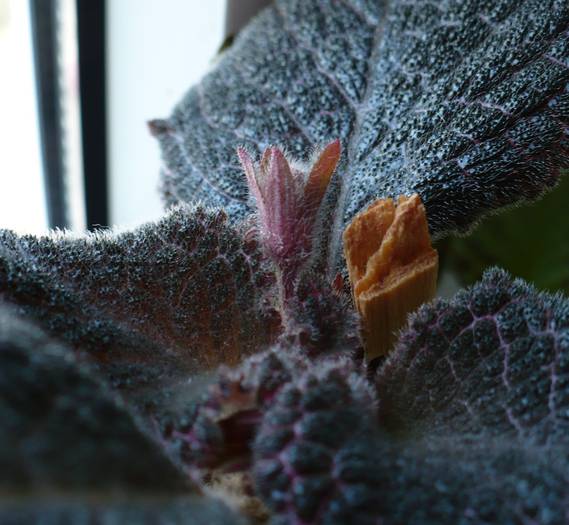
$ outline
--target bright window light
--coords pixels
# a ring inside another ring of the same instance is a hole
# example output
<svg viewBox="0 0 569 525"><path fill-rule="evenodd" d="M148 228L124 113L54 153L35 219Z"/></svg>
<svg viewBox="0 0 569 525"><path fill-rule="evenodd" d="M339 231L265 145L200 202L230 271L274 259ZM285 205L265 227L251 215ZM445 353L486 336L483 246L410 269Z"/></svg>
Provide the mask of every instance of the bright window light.
<svg viewBox="0 0 569 525"><path fill-rule="evenodd" d="M192 1L184 0L114 0L107 3L107 54L108 74L107 78L109 157L110 220L112 224L127 227L160 217L165 212L159 193L160 152L158 144L147 129L146 122L154 118L169 116L174 106L191 86L196 83L212 64L224 37L225 0Z"/></svg>
<svg viewBox="0 0 569 525"><path fill-rule="evenodd" d="M35 89L34 66L32 48L29 2L20 0L0 0L0 68L1 72L0 91L0 228L9 228L21 233L41 233L47 230L47 216L39 138L38 114Z"/></svg>

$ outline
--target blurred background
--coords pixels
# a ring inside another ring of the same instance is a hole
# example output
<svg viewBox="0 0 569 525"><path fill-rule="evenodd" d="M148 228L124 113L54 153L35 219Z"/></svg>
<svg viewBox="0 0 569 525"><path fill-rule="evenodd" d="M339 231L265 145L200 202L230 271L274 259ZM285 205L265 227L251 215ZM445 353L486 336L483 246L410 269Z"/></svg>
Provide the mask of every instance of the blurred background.
<svg viewBox="0 0 569 525"><path fill-rule="evenodd" d="M158 191L160 164L159 144L149 134L146 124L149 119L168 116L186 91L211 67L220 48L267 1L249 0L0 0L0 227L13 229L21 233L41 233L56 227L79 231L115 225L129 227L160 217L163 208Z"/></svg>
<svg viewBox="0 0 569 525"><path fill-rule="evenodd" d="M113 226L128 228L159 217L164 212L158 191L161 152L149 133L145 122L153 118L167 117L181 97L215 62L220 49L228 47L241 27L270 0L0 0L0 228L9 228L21 233L44 233L50 228L65 228L77 231ZM547 290L569 290L569 216L566 205L569 200L569 176L540 202L504 212L485 220L470 236L448 238L436 243L441 257L441 295L449 295L459 286L476 281L488 266L499 265Z"/></svg>

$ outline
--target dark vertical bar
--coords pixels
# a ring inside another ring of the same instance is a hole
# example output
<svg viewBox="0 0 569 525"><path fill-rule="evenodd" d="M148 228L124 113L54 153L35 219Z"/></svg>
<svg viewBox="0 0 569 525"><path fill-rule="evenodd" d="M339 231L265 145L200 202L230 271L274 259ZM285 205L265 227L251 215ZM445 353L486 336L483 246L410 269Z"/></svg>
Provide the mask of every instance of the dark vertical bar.
<svg viewBox="0 0 569 525"><path fill-rule="evenodd" d="M86 218L88 229L109 226L107 168L107 145L106 76L106 45L105 0L76 0L81 106L83 162L84 183L86 203Z"/></svg>
<svg viewBox="0 0 569 525"><path fill-rule="evenodd" d="M49 226L63 228L68 227L63 157L63 136L59 79L57 36L56 2L48 0L30 0L31 23L37 98L40 130L41 146Z"/></svg>

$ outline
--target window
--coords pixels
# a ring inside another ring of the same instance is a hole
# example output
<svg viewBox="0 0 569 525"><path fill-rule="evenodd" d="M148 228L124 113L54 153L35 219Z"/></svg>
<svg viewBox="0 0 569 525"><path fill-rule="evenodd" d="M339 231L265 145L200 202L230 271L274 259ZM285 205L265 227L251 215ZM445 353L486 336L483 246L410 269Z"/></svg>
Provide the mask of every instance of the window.
<svg viewBox="0 0 569 525"><path fill-rule="evenodd" d="M40 149L38 112L36 103L34 66L33 61L29 4L20 0L0 0L0 63L2 78L0 86L0 226L27 233L45 231L48 225L46 204L44 194L43 173Z"/></svg>
<svg viewBox="0 0 569 525"><path fill-rule="evenodd" d="M147 130L146 120L167 116L186 90L202 76L214 59L224 37L226 0L202 2L182 0L28 0L0 0L0 66L2 70L0 93L0 226L20 232L41 233L52 227L69 228L78 231L91 227L114 225L131 226L157 218L164 211L158 191L160 163L159 148Z"/></svg>

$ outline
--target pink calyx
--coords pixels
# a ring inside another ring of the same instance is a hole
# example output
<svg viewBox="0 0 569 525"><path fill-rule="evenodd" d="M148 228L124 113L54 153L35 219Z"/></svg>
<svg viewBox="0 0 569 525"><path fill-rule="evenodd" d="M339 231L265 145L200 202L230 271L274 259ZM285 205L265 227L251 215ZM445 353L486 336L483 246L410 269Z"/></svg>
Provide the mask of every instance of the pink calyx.
<svg viewBox="0 0 569 525"><path fill-rule="evenodd" d="M246 175L250 192L256 203L259 236L265 251L280 273L280 278L285 298L293 291L294 281L303 265L310 256L315 223L319 209L341 154L341 145L339 140L335 140L322 149L310 167L297 162L289 162L281 150L275 146L269 147L265 150L259 163L255 165L246 149L238 148L237 152Z"/></svg>

